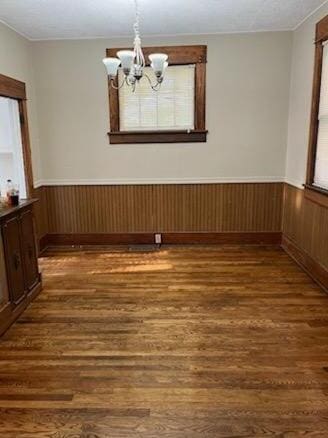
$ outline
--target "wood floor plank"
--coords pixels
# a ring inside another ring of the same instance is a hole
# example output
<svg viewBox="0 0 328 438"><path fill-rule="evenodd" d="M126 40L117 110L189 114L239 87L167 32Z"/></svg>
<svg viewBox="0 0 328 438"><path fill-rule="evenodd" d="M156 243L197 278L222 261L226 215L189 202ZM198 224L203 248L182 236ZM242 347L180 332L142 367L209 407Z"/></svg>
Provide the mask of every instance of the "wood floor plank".
<svg viewBox="0 0 328 438"><path fill-rule="evenodd" d="M136 438L289 437L328 437L328 297L280 248L271 246L214 246L166 247L154 252L135 252L120 248L87 251L49 250L40 261L44 280L44 291L0 340L0 437L11 438Z"/></svg>

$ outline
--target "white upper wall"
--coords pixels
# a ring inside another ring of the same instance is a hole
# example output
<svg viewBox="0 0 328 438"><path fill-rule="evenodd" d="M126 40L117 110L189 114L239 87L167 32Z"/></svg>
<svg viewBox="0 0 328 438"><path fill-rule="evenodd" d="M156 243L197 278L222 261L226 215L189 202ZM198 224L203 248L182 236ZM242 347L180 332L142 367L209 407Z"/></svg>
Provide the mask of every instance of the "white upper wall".
<svg viewBox="0 0 328 438"><path fill-rule="evenodd" d="M38 135L36 107L36 100L34 82L34 76L32 62L32 43L27 40L10 29L6 26L0 23L0 74L8 76L26 83L27 96L28 100L28 111L31 146L34 181L41 179L41 166L39 146Z"/></svg>
<svg viewBox="0 0 328 438"><path fill-rule="evenodd" d="M208 44L209 53L207 89L207 126L209 130L208 144L185 144L112 146L108 144L108 104L106 79L101 61L106 47L132 44L130 40L89 40L42 42L32 43L0 23L0 73L22 80L27 86L29 118L34 180L57 183L70 182L121 182L260 180L282 179L286 173L287 182L300 186L305 182L313 72L315 24L328 13L327 3L292 33L265 33L150 39L143 44ZM291 51L292 63L288 125L288 146L286 151L287 112ZM38 125L41 139L39 143Z"/></svg>
<svg viewBox="0 0 328 438"><path fill-rule="evenodd" d="M315 49L314 44L316 23L322 18L328 14L328 2L300 26L293 34L293 45L292 66L290 96L288 142L286 165L286 181L301 188L306 179L306 172L308 148L312 91Z"/></svg>
<svg viewBox="0 0 328 438"><path fill-rule="evenodd" d="M285 169L292 33L288 32L263 33L144 39L144 46L151 45L208 44L207 83L207 127L209 131L208 143L129 145L110 145L107 136L109 126L107 80L102 62L106 47L130 46L132 40L90 40L37 42L33 43L33 61L36 77L40 141L42 148L43 182L59 184L70 183L115 183L233 181L267 181L284 180Z"/></svg>

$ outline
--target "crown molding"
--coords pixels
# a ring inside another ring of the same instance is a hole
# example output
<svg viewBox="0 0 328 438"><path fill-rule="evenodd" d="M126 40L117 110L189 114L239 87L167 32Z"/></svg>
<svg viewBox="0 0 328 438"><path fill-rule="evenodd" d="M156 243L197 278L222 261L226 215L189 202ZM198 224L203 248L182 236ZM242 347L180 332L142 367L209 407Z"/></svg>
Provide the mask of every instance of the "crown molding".
<svg viewBox="0 0 328 438"><path fill-rule="evenodd" d="M328 0L325 0L321 5L316 8L311 12L296 25L292 30L293 32L297 30L300 27L317 12L324 6L328 3Z"/></svg>

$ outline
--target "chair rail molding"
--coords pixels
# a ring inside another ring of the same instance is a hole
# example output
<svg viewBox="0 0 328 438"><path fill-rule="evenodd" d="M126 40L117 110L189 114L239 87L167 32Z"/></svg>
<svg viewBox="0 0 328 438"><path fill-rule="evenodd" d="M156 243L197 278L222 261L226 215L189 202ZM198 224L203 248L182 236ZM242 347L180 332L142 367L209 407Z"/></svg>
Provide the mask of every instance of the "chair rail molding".
<svg viewBox="0 0 328 438"><path fill-rule="evenodd" d="M304 190L305 179L304 177L304 182L300 181L301 180L296 180L286 177L285 179L285 183L291 186L295 187L299 189Z"/></svg>
<svg viewBox="0 0 328 438"><path fill-rule="evenodd" d="M146 178L124 179L47 179L39 180L34 182L34 188L38 188L44 186L62 186L103 185L143 185L166 184L229 184L252 183L281 183L285 182L285 177L276 176L270 177L261 176L257 177L250 176L252 177L197 177L169 178Z"/></svg>

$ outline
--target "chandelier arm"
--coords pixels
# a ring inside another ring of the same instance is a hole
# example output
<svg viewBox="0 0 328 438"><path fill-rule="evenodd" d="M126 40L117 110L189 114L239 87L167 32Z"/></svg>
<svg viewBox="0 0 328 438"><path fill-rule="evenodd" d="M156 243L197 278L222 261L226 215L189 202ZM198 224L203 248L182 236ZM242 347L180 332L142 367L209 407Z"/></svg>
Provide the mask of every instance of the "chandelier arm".
<svg viewBox="0 0 328 438"><path fill-rule="evenodd" d="M114 83L114 79L111 79L111 87L116 90L120 90L124 85L126 83L127 85L131 85L127 82L127 78L125 76L121 84L117 86Z"/></svg>
<svg viewBox="0 0 328 438"><path fill-rule="evenodd" d="M126 76L125 81L126 85L133 87L134 90L135 86L136 80L133 80L133 76Z"/></svg>
<svg viewBox="0 0 328 438"><path fill-rule="evenodd" d="M147 74L144 73L144 75L147 79L153 91L159 91L161 87L161 83L157 81L155 85L154 86L150 78Z"/></svg>

